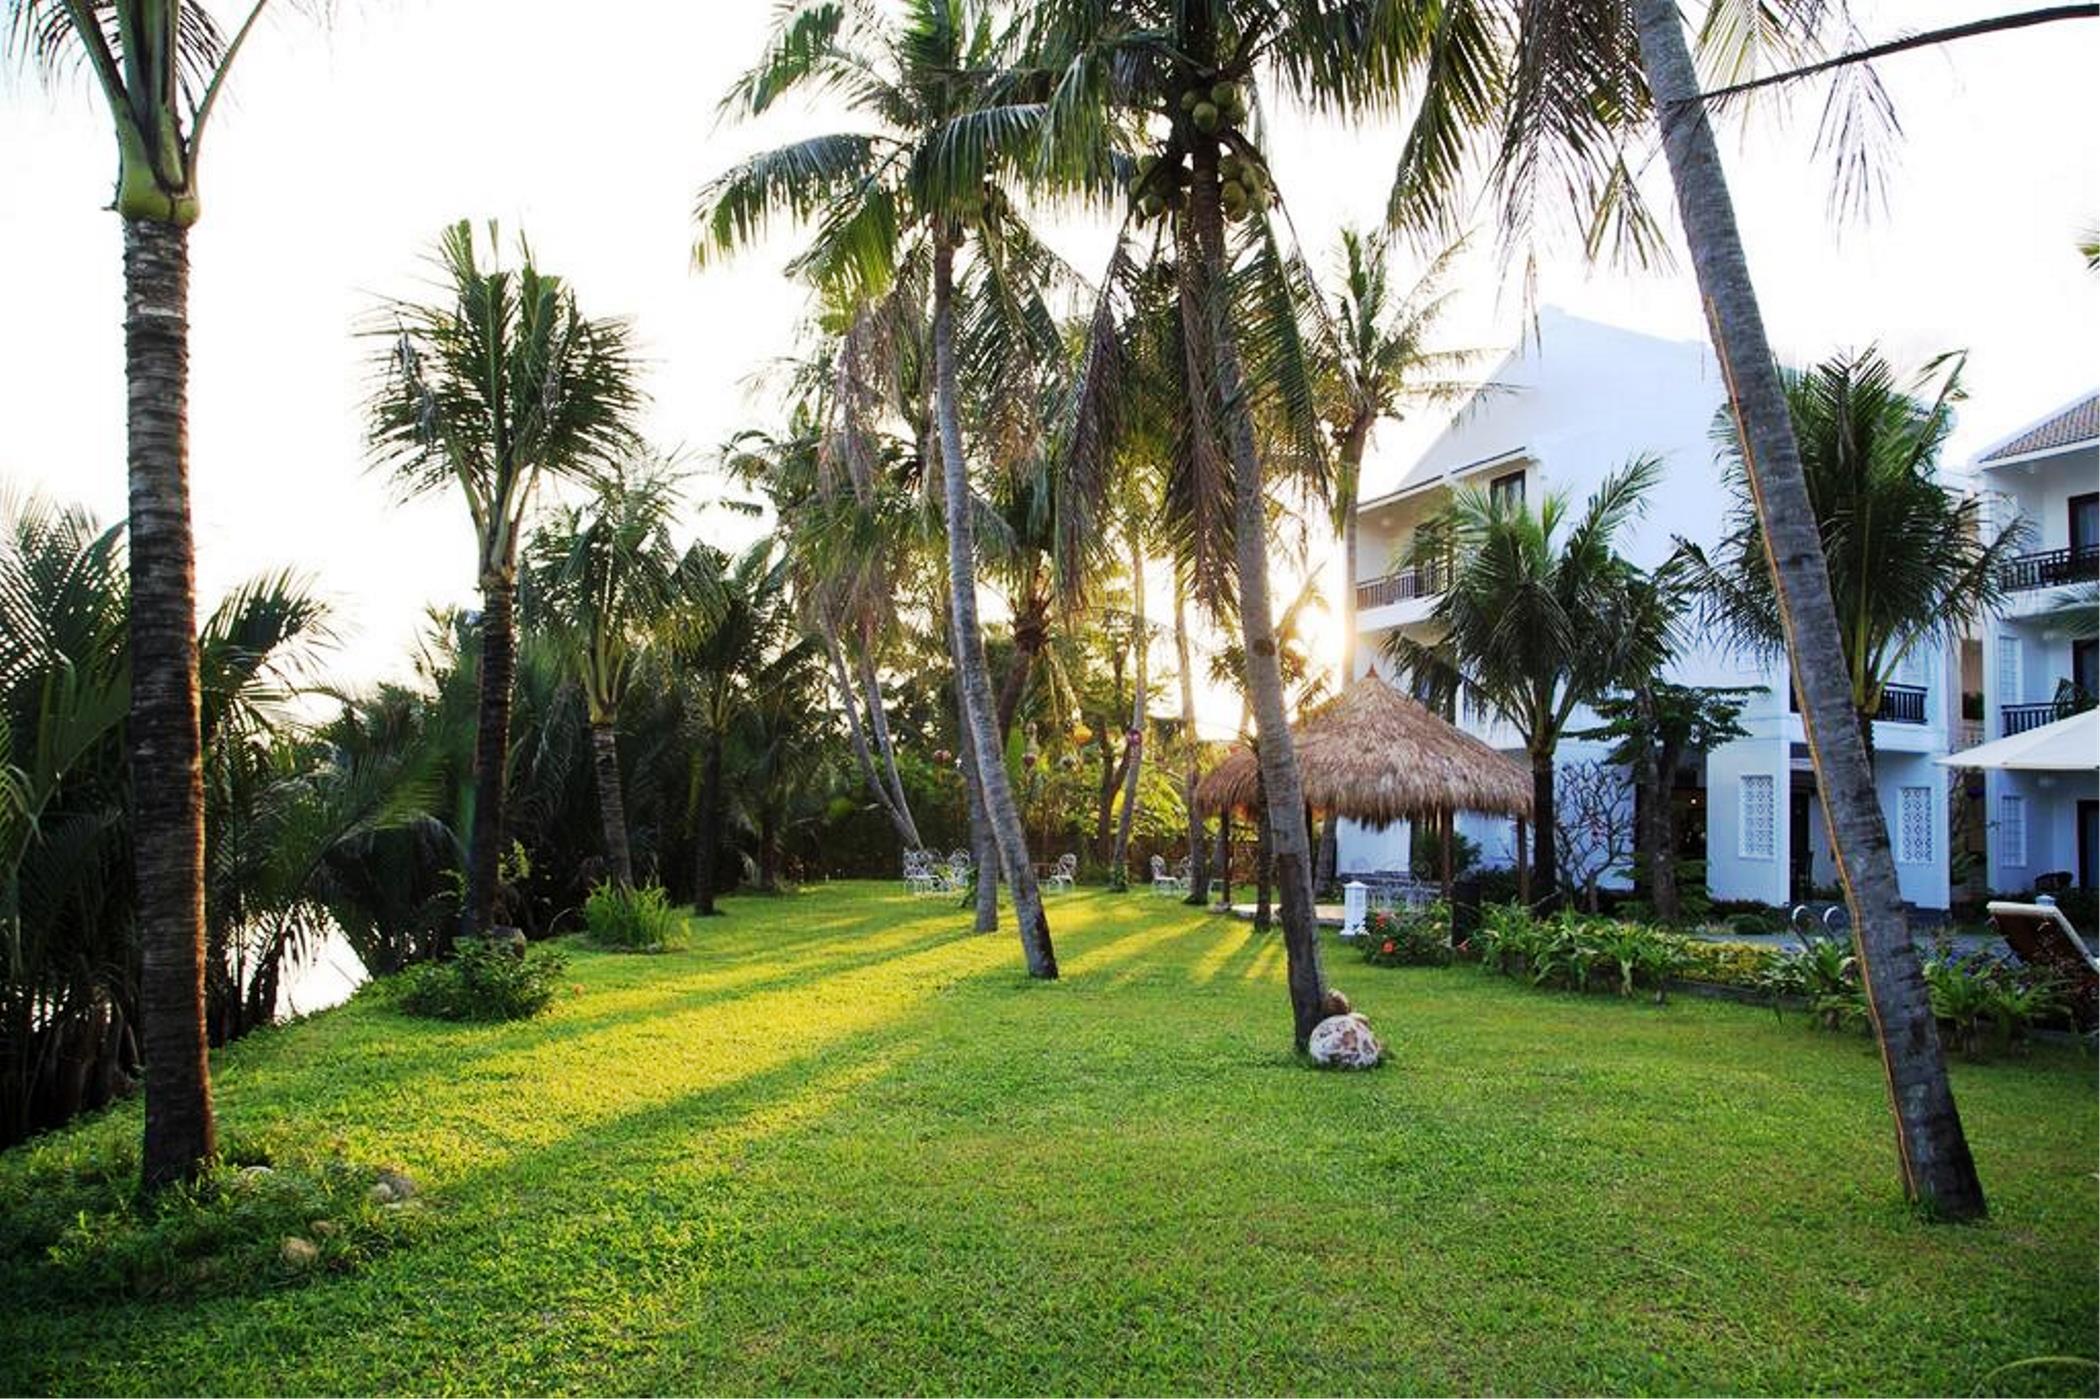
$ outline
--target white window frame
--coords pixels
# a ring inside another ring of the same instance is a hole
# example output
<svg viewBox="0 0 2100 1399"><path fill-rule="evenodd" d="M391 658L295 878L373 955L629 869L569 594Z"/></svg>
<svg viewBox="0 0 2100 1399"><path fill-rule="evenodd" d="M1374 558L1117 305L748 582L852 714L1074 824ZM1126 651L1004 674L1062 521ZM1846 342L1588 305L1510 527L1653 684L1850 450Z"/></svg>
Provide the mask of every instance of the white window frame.
<svg viewBox="0 0 2100 1399"><path fill-rule="evenodd" d="M1996 675L1999 707L2024 703L2024 661L2020 637L2008 632L2000 632L1997 639Z"/></svg>
<svg viewBox="0 0 2100 1399"><path fill-rule="evenodd" d="M1777 807L1777 781L1773 774L1766 773L1746 773L1738 777L1738 857L1742 859L1768 861L1776 859L1778 818ZM1751 842L1753 806L1760 790L1763 794L1764 810L1761 817L1764 824L1762 849L1754 847Z"/></svg>
<svg viewBox="0 0 2100 1399"><path fill-rule="evenodd" d="M1932 809L1933 805L1931 786L1900 786L1897 793L1896 830L1896 859L1898 863L1917 865L1931 864L1934 854ZM1922 802L1924 809L1922 824L1916 828L1922 832L1922 850L1911 842L1913 828L1908 808L1915 802Z"/></svg>
<svg viewBox="0 0 2100 1399"><path fill-rule="evenodd" d="M2024 795L2008 793L2000 795L1996 837L1998 862L2001 867L2024 869L2028 866L2027 800Z"/></svg>

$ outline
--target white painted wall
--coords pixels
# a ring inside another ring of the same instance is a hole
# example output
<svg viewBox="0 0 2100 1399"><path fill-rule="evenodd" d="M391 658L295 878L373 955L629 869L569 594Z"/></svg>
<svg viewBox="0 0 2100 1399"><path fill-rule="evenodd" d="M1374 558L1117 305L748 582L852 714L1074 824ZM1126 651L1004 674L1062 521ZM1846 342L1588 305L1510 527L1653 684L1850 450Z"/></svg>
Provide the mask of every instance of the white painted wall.
<svg viewBox="0 0 2100 1399"><path fill-rule="evenodd" d="M1437 485L1478 483L1525 463L1527 499L1558 491L1577 509L1608 473L1640 455L1655 456L1664 468L1643 517L1621 535L1621 550L1644 568L1659 564L1683 538L1711 549L1727 531L1732 504L1710 433L1726 391L1705 343L1669 341L1574 317L1549 307L1539 317L1537 339L1508 354L1487 376L1495 387L1476 396L1414 461L1368 461L1359 573L1366 580L1392 571L1392 551L1443 492ZM1734 653L1709 640L1690 647L1670 671L1678 683L1766 687L1767 694L1751 697L1742 720L1753 736L1709 756L1708 879L1714 897L1785 904L1788 894L1790 748L1805 738L1798 716L1789 712L1784 665ZM1900 678L1927 687L1926 724L1876 724L1877 780L1892 822L1902 785L1927 785L1935 795L1935 866L1897 871L1905 897L1924 907L1946 908L1946 783L1942 775L1917 776L1919 764L1947 751L1951 667L1938 649L1917 656L1913 674ZM1767 773L1774 781L1776 835L1771 859L1747 858L1738 850L1739 777ZM1507 866L1514 858L1513 823L1462 816L1459 829L1481 844L1485 863ZM1340 868L1378 868L1393 857L1390 840L1343 827ZM1376 654L1389 629L1409 622L1397 607L1359 614L1363 652ZM1516 750L1514 730L1461 713L1461 725L1503 751ZM1563 764L1601 755L1601 745L1566 740L1558 752ZM1573 731L1595 722L1584 710L1569 723ZM1814 878L1835 880L1826 854Z"/></svg>

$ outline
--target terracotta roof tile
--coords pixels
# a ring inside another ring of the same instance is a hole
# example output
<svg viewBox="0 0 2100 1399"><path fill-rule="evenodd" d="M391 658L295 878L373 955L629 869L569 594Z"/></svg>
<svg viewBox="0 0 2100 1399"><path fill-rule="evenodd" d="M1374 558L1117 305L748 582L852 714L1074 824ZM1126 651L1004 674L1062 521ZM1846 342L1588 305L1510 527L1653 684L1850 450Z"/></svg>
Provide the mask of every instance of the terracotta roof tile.
<svg viewBox="0 0 2100 1399"><path fill-rule="evenodd" d="M2100 436L2100 392L2076 402L1979 459L1985 463L2000 461L2088 441Z"/></svg>

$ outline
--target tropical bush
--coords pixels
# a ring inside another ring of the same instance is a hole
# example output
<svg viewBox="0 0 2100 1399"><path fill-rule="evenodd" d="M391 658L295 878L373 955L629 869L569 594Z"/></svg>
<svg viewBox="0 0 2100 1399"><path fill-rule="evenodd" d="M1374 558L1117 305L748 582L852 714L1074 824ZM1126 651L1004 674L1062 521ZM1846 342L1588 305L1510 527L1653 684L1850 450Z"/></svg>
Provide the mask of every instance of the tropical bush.
<svg viewBox="0 0 2100 1399"><path fill-rule="evenodd" d="M405 1237L421 1213L410 1186L396 1194L400 1174L348 1162L339 1152L285 1155L235 1147L194 1182L142 1197L136 1143L128 1136L87 1132L34 1147L27 1169L0 1176L0 1285L16 1295L34 1295L56 1303L142 1298L188 1298L281 1287L314 1277L348 1272Z"/></svg>
<svg viewBox="0 0 2100 1399"><path fill-rule="evenodd" d="M1784 956L1779 950L1759 945L1686 939L1680 950L1685 960L1680 975L1685 979L1748 989L1763 989L1762 977Z"/></svg>
<svg viewBox="0 0 2100 1399"><path fill-rule="evenodd" d="M1776 1015L1788 998L1805 1001L1812 1023L1825 1030L1836 1031L1865 1023L1867 1015L1863 990L1859 979L1857 958L1850 938L1814 937L1801 949L1780 953L1758 978L1756 986L1770 997Z"/></svg>
<svg viewBox="0 0 2100 1399"><path fill-rule="evenodd" d="M397 1004L405 1013L426 1018L465 1021L493 1021L527 1019L545 1010L553 1001L568 966L566 957L553 948L532 948L522 955L499 942L472 938L459 941L455 956L447 961L416 964L397 976Z"/></svg>
<svg viewBox="0 0 2100 1399"><path fill-rule="evenodd" d="M1983 1060L1994 1051L2009 1052L2024 1045L2029 1030L2035 1023L2061 1015L2066 1005L2061 980L2044 970L2010 965L1984 952L1961 954L1948 940L1941 940L1923 963L1933 1011L1954 1046L1970 1060Z"/></svg>
<svg viewBox="0 0 2100 1399"><path fill-rule="evenodd" d="M1373 912L1367 919L1359 947L1366 963L1376 966L1444 966L1452 960L1452 909L1440 899L1418 909Z"/></svg>
<svg viewBox="0 0 2100 1399"><path fill-rule="evenodd" d="M589 933L601 945L623 951L658 952L667 950L678 942L684 924L681 916L671 908L666 891L660 885L635 888L607 881L596 886L585 903L584 916Z"/></svg>
<svg viewBox="0 0 2100 1399"><path fill-rule="evenodd" d="M1604 917L1564 912L1548 918L1537 918L1518 905L1501 905L1484 910L1481 928L1460 951L1479 956L1484 970L1526 981L1533 985L1581 991L1606 987L1629 999L1642 989L1651 989L1658 1004L1664 1001L1669 980L1727 964L1701 961L1704 945L1664 929Z"/></svg>

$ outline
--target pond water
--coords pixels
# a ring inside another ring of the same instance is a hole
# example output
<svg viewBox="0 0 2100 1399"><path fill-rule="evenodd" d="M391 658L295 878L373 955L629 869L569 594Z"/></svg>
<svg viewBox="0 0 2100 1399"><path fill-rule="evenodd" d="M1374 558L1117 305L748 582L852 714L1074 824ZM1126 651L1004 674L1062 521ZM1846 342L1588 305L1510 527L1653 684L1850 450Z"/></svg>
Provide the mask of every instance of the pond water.
<svg viewBox="0 0 2100 1399"><path fill-rule="evenodd" d="M316 943L306 957L287 966L279 987L277 1015L280 1020L308 1014L343 1003L370 977L341 930L331 927L325 937Z"/></svg>

